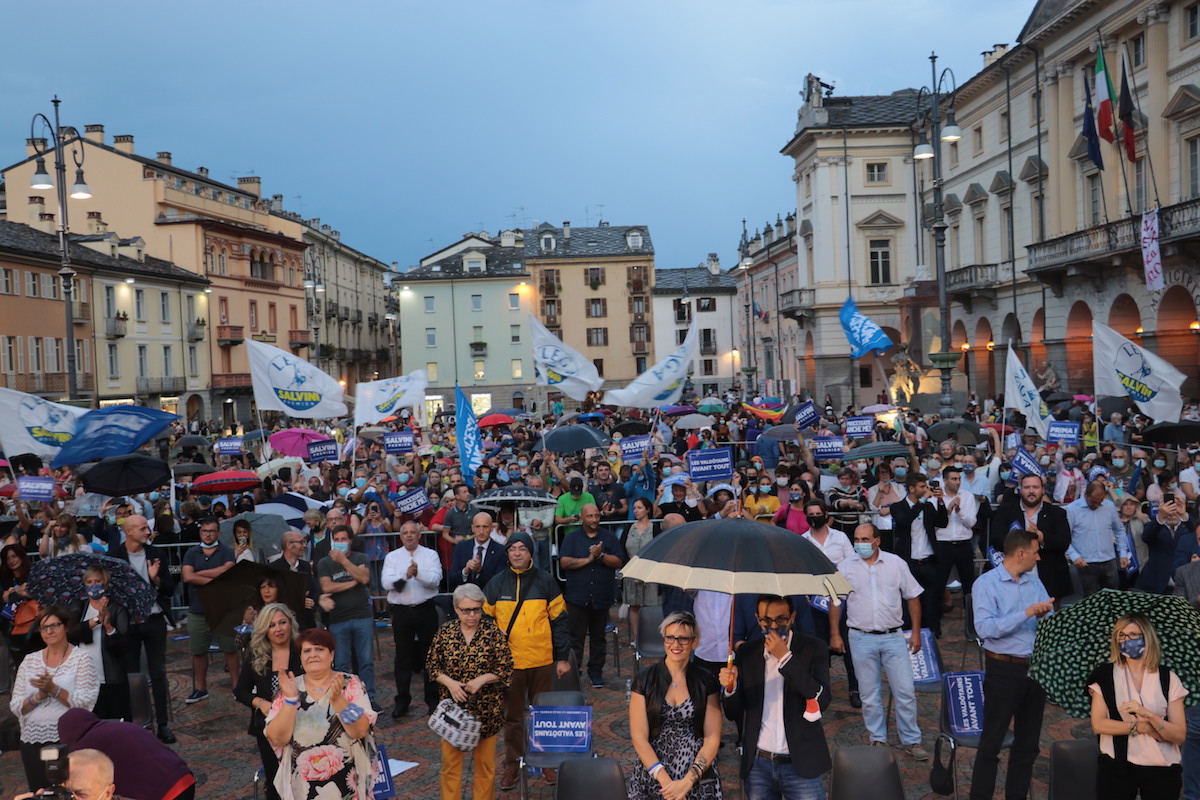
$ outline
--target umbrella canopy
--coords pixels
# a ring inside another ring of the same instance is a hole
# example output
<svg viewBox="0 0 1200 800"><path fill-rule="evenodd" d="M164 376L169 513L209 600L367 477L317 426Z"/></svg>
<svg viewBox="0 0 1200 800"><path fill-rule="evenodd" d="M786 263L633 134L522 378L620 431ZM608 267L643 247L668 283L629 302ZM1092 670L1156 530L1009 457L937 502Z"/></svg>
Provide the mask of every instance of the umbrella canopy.
<svg viewBox="0 0 1200 800"><path fill-rule="evenodd" d="M760 438L765 438L772 441L782 441L795 442L799 435L796 430L794 425L776 425L760 434Z"/></svg>
<svg viewBox="0 0 1200 800"><path fill-rule="evenodd" d="M111 496L140 493L156 489L171 482L170 470L166 462L160 459L136 453L105 458L90 468L82 477L82 484L88 491Z"/></svg>
<svg viewBox="0 0 1200 800"><path fill-rule="evenodd" d="M908 456L910 452L909 448L896 442L872 442L852 449L846 453L844 460L862 458L882 458L900 456Z"/></svg>
<svg viewBox="0 0 1200 800"><path fill-rule="evenodd" d="M270 502L261 504L255 506L255 513L263 515L274 515L282 518L291 525L295 527L302 527L304 511L298 509L286 503L278 502Z"/></svg>
<svg viewBox="0 0 1200 800"><path fill-rule="evenodd" d="M229 636L235 636L234 628L241 624L247 606L256 605L258 586L263 577L270 576L275 578L280 588L280 601L287 605L299 618L304 610L304 600L306 588L306 580L303 574L284 569L242 560L211 582L199 588L200 597L204 605L207 624L213 633Z"/></svg>
<svg viewBox="0 0 1200 800"><path fill-rule="evenodd" d="M558 453L568 453L589 448L606 447L612 440L601 431L586 425L567 425L549 430L543 436L541 442L543 449Z"/></svg>
<svg viewBox="0 0 1200 800"><path fill-rule="evenodd" d="M1160 422L1146 427L1143 431L1143 438L1151 442L1180 445L1200 442L1200 422L1192 421L1180 421L1176 422Z"/></svg>
<svg viewBox="0 0 1200 800"><path fill-rule="evenodd" d="M514 424L515 421L513 417L503 413L491 413L478 420L478 426L482 428L509 425Z"/></svg>
<svg viewBox="0 0 1200 800"><path fill-rule="evenodd" d="M431 445L426 445L422 447L417 451L418 455L427 456L436 454L444 451L445 449L441 444L433 444Z"/></svg>
<svg viewBox="0 0 1200 800"><path fill-rule="evenodd" d="M862 413L870 415L886 413L897 409L897 407L893 405L883 404L873 404L862 409Z"/></svg>
<svg viewBox="0 0 1200 800"><path fill-rule="evenodd" d="M191 483L190 490L195 493L221 494L249 489L260 485L261 480L255 472L243 470L221 470L198 478Z"/></svg>
<svg viewBox="0 0 1200 800"><path fill-rule="evenodd" d="M506 415L514 418L525 413L522 409L511 407L501 409L493 408L489 409L484 416L497 415Z"/></svg>
<svg viewBox="0 0 1200 800"><path fill-rule="evenodd" d="M274 475L284 468L290 468L294 477L298 471L302 469L304 465L303 461L300 457L290 456L292 457L276 458L258 467L255 471L260 478L264 478L270 475Z"/></svg>
<svg viewBox="0 0 1200 800"><path fill-rule="evenodd" d="M32 565L26 589L30 596L44 606L57 603L64 605L81 600L85 595L83 587L83 574L92 564L101 564L109 570L111 576L107 594L111 601L122 604L128 611L132 622L141 623L146 621L156 600L156 593L152 586L141 579L128 562L89 552L80 552L39 560Z"/></svg>
<svg viewBox="0 0 1200 800"><path fill-rule="evenodd" d="M88 493L75 499L64 508L64 513L79 517L95 517L100 515L100 510L110 496L97 493Z"/></svg>
<svg viewBox="0 0 1200 800"><path fill-rule="evenodd" d="M939 441L947 439L954 435L961 444L976 444L980 441L981 429L979 424L973 421L961 418L951 418L939 422L931 426L927 431L931 441Z"/></svg>
<svg viewBox="0 0 1200 800"><path fill-rule="evenodd" d="M741 519L712 519L688 523L671 529L656 537L621 569L621 576L688 589L703 589L731 594L822 595L847 595L852 587L819 548L808 540L772 525Z"/></svg>
<svg viewBox="0 0 1200 800"><path fill-rule="evenodd" d="M696 429L706 427L711 427L714 423L714 419L710 416L697 413L684 415L673 422L673 427L677 429Z"/></svg>
<svg viewBox="0 0 1200 800"><path fill-rule="evenodd" d="M205 437L192 434L181 437L176 443L176 447L183 448L187 448L191 447L198 448L207 448L211 446L211 442Z"/></svg>
<svg viewBox="0 0 1200 800"><path fill-rule="evenodd" d="M566 412L557 419L557 425L565 425L575 420L581 413L573 410L572 412Z"/></svg>
<svg viewBox="0 0 1200 800"><path fill-rule="evenodd" d="M1110 633L1120 615L1132 612L1142 613L1153 622L1162 647L1161 664L1175 672L1190 693L1186 701L1189 706L1200 700L1196 693L1200 685L1200 614L1183 597L1104 589L1038 622L1030 674L1065 711L1076 717L1088 717L1092 703L1086 689L1088 676L1094 668L1110 659Z"/></svg>
<svg viewBox="0 0 1200 800"><path fill-rule="evenodd" d="M242 437L244 441L256 441L269 437L270 432L264 429L256 429L245 433Z"/></svg>
<svg viewBox="0 0 1200 800"><path fill-rule="evenodd" d="M216 471L215 467L203 463L193 462L182 462L175 465L172 469L173 473L177 476L188 475L198 475L209 474Z"/></svg>
<svg viewBox="0 0 1200 800"><path fill-rule="evenodd" d="M245 520L251 524L253 548L255 553L266 557L259 560L265 561L276 557L282 553L281 536L292 528L283 516L255 511L242 513L220 522L220 541L233 547L233 526L236 521Z"/></svg>
<svg viewBox="0 0 1200 800"><path fill-rule="evenodd" d="M1046 403L1055 403L1065 401L1071 401L1075 398L1071 393L1062 391L1051 392L1047 397L1043 398Z"/></svg>
<svg viewBox="0 0 1200 800"><path fill-rule="evenodd" d="M1127 420L1133 407L1131 399L1127 396L1107 396L1099 399L1097 406L1097 415L1102 423L1107 422L1113 413L1121 413Z"/></svg>
<svg viewBox="0 0 1200 800"><path fill-rule="evenodd" d="M981 424L981 428L991 430L997 431L1001 436L1005 436L1014 432L1014 428L1010 426L1000 423L989 422Z"/></svg>
<svg viewBox="0 0 1200 800"><path fill-rule="evenodd" d="M269 443L273 449L286 456L308 458L308 447L309 442L326 441L331 438L326 434L309 428L290 428L272 434L269 438Z"/></svg>
<svg viewBox="0 0 1200 800"><path fill-rule="evenodd" d="M501 503L513 503L524 506L533 506L556 505L557 499L544 490L525 486L506 486L490 489L480 493L470 504L482 509L491 510L497 509Z"/></svg>
<svg viewBox="0 0 1200 800"><path fill-rule="evenodd" d="M618 434L622 436L636 436L649 434L651 429L649 424L637 421L629 421L618 424L611 430L614 435Z"/></svg>
<svg viewBox="0 0 1200 800"><path fill-rule="evenodd" d="M597 421L605 419L606 415L599 412L594 411L592 412L587 412L582 414L577 417L577 421L582 422L588 422Z"/></svg>
<svg viewBox="0 0 1200 800"><path fill-rule="evenodd" d="M364 427L359 430L358 434L360 437L373 440L381 438L386 431L380 427Z"/></svg>
<svg viewBox="0 0 1200 800"><path fill-rule="evenodd" d="M678 416L696 412L697 409L693 406L687 405L671 405L660 408L661 415L665 417Z"/></svg>
<svg viewBox="0 0 1200 800"><path fill-rule="evenodd" d="M1072 395L1072 399L1076 401L1087 402L1092 402L1094 398L1090 395L1080 394Z"/></svg>

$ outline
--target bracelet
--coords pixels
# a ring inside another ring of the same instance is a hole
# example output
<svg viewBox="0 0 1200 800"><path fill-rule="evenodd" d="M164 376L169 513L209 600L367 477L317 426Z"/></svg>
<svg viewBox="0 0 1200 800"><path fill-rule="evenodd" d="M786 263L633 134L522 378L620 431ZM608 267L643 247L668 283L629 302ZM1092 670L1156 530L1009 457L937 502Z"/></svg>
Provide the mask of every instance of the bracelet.
<svg viewBox="0 0 1200 800"><path fill-rule="evenodd" d="M1164 717L1163 720L1161 724L1154 729L1157 732L1161 731L1165 726L1167 721Z"/></svg>
<svg viewBox="0 0 1200 800"><path fill-rule="evenodd" d="M298 697L291 698L284 696L283 701L286 705L293 706L298 706L300 703L300 698Z"/></svg>
<svg viewBox="0 0 1200 800"><path fill-rule="evenodd" d="M63 690L61 686L60 685L54 695L54 699L59 699L61 694Z"/></svg>
<svg viewBox="0 0 1200 800"><path fill-rule="evenodd" d="M349 703L346 708L337 714L340 721L345 725L350 725L356 722L363 716L364 712L363 708L354 703Z"/></svg>
<svg viewBox="0 0 1200 800"><path fill-rule="evenodd" d="M663 769L663 766L661 762L656 762L646 769L647 773L653 778L659 770Z"/></svg>
<svg viewBox="0 0 1200 800"><path fill-rule="evenodd" d="M1137 722L1135 719L1130 725L1128 736L1133 737L1138 736L1137 726Z"/></svg>

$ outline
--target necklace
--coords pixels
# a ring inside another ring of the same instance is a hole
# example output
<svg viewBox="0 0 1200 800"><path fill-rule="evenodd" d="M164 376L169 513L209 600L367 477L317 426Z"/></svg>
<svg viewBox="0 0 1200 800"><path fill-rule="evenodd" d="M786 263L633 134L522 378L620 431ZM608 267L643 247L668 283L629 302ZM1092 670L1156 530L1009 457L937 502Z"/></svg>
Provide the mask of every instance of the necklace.
<svg viewBox="0 0 1200 800"><path fill-rule="evenodd" d="M680 680L683 674L682 672L678 674L672 673L668 670L671 675L672 681L671 679L670 688L677 688Z"/></svg>

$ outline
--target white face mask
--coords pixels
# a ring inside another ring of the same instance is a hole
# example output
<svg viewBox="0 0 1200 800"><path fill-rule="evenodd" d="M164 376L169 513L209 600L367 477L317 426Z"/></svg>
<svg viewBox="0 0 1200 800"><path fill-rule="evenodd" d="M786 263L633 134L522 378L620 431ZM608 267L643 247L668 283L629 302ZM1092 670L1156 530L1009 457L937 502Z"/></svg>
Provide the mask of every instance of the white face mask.
<svg viewBox="0 0 1200 800"><path fill-rule="evenodd" d="M779 486L785 486L789 483L787 477L777 477L775 482Z"/></svg>

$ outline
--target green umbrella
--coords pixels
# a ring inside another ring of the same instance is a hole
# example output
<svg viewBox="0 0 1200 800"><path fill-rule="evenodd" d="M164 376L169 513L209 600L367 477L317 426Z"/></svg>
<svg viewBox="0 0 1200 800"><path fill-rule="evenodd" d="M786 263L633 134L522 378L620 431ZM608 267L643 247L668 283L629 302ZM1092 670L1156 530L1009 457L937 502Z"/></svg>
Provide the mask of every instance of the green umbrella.
<svg viewBox="0 0 1200 800"><path fill-rule="evenodd" d="M1091 701L1086 689L1088 676L1097 666L1110 660L1111 633L1117 619L1125 613L1140 612L1152 621L1162 646L1161 665L1175 672L1189 692L1186 703L1193 706L1200 698L1200 614L1182 597L1105 589L1038 622L1030 674L1065 711L1076 717L1085 718L1090 715Z"/></svg>

